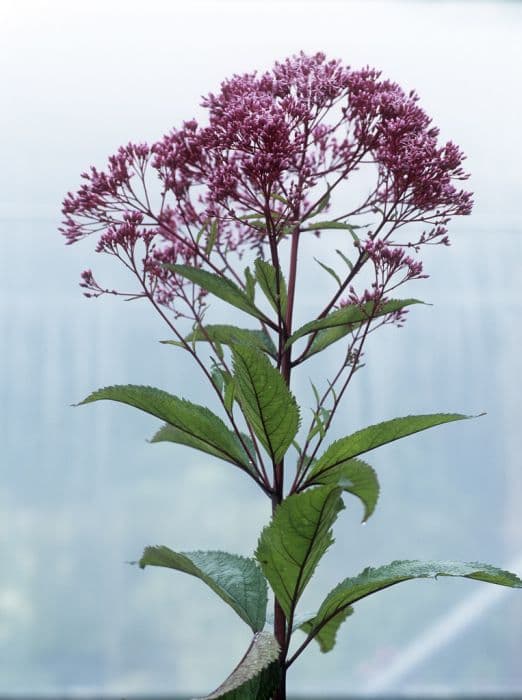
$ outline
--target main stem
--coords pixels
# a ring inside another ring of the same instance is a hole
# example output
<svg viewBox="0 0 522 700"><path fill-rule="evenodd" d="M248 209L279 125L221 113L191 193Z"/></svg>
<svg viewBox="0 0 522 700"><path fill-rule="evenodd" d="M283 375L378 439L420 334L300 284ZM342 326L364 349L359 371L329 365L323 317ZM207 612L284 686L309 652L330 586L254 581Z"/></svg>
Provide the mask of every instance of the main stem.
<svg viewBox="0 0 522 700"><path fill-rule="evenodd" d="M291 634L291 630L287 630L287 622L285 614L276 598L274 606L274 635L281 649L280 657L281 677L280 683L274 695L274 700L286 700L286 658L288 651L288 644ZM284 347L292 332L292 321L295 291L299 237L300 231L297 227L292 236L286 314L284 321L280 326L283 337L279 347ZM274 466L274 488L272 502L272 508L273 514L284 498L284 461L282 460ZM283 351L281 361L280 370L286 384L290 386L291 366L291 347Z"/></svg>

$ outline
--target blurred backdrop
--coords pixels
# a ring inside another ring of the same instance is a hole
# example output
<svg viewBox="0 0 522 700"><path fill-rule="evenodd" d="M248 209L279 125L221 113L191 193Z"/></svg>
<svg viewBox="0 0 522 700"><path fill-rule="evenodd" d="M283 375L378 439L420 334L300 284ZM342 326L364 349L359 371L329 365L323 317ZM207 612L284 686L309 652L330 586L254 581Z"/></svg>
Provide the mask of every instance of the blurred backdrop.
<svg viewBox="0 0 522 700"><path fill-rule="evenodd" d="M393 416L445 410L488 414L478 420L443 427L381 449L370 460L379 473L382 491L378 512L362 528L359 504L352 499L336 526L336 541L303 605L311 610L337 581L365 567L404 557L487 561L522 572L521 303L522 226L520 209L522 4L517 2L393 2L305 0L270 2L94 0L88 3L3 1L0 13L1 130L0 247L0 695L204 693L219 684L243 653L250 633L231 611L195 580L173 572L129 566L147 544L165 544L175 549L223 549L249 555L270 512L246 479L224 464L179 446L146 444L158 422L119 404L70 408L95 388L114 383L151 383L200 403L209 399L204 383L180 352L158 343L168 332L143 303L83 299L77 284L81 270L92 266L110 280L121 272L95 255L89 242L66 249L58 232L61 200L91 163L103 167L106 157L127 141L155 140L180 121L200 115L199 100L230 74L264 68L293 53L322 51L355 67L371 64L407 89L415 89L442 134L464 148L476 201L475 214L451 227L452 248L432 248L424 259L430 278L406 290L434 305L413 309L404 329L385 329L371 339L365 363L334 425L332 437ZM476 693L522 692L521 593L468 581L440 580L408 583L361 602L340 634L335 650L323 658L311 647L290 678L292 692L313 694ZM303 259L298 322L315 312L315 291L330 278L317 276L312 240ZM311 407L308 376L297 376L296 392ZM316 376L326 376L324 365L315 364ZM337 235L331 249L347 243Z"/></svg>

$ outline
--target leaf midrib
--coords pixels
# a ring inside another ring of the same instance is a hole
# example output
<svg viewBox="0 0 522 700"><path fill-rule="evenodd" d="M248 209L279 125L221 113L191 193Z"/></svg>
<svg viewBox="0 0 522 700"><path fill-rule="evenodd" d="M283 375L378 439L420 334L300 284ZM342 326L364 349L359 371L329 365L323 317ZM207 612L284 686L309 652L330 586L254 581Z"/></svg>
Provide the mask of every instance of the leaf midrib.
<svg viewBox="0 0 522 700"><path fill-rule="evenodd" d="M326 506L329 502L333 490L332 490L319 509L315 509L319 514L314 530L313 534L309 541L303 563L300 567L296 583L294 589L294 595L290 601L290 620L292 620L297 603L303 591L299 590L304 571L309 558L311 555L313 546L316 540L319 535L322 519Z"/></svg>
<svg viewBox="0 0 522 700"><path fill-rule="evenodd" d="M260 395L255 382L254 377L247 362L240 356L241 361L246 369L254 395L259 416L262 424L263 430L269 449L268 451L273 462L275 462L275 453L273 447L271 438L267 428L264 413L264 409L261 403Z"/></svg>

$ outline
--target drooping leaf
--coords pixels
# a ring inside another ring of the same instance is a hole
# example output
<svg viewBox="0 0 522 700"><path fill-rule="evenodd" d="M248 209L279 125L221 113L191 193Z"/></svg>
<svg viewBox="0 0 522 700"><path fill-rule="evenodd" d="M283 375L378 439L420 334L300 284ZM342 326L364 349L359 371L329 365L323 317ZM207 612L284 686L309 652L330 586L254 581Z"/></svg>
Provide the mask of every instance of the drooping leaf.
<svg viewBox="0 0 522 700"><path fill-rule="evenodd" d="M489 565L475 562L467 563L448 561L425 562L419 561L395 561L390 564L376 568L368 568L354 578L347 578L329 593L322 604L314 621L314 625L316 629L336 616L343 610L367 596L401 582L419 578L436 578L440 576L449 576L469 578L514 588L522 588L522 581L516 575Z"/></svg>
<svg viewBox="0 0 522 700"><path fill-rule="evenodd" d="M180 264L166 264L165 267L171 271L182 276L235 307L240 309L253 316L259 319L267 320L264 315L250 300L247 294L229 279L207 271L202 269Z"/></svg>
<svg viewBox="0 0 522 700"><path fill-rule="evenodd" d="M278 660L280 649L275 637L270 632L258 632L254 637L244 657L224 683L202 700L270 700L280 680L280 668Z"/></svg>
<svg viewBox="0 0 522 700"><path fill-rule="evenodd" d="M286 283L280 270L278 275L276 269L268 262L259 258L255 260L256 278L261 288L272 307L276 312L284 317L286 313L287 301L287 292Z"/></svg>
<svg viewBox="0 0 522 700"><path fill-rule="evenodd" d="M292 613L318 563L333 541L331 529L340 510L344 508L340 495L342 489L322 486L287 497L277 508L269 525L264 528L261 534L255 556L260 563L263 571L287 617Z"/></svg>
<svg viewBox="0 0 522 700"><path fill-rule="evenodd" d="M153 387L132 385L121 385L103 388L92 393L78 405L85 404L101 400L110 400L130 405L165 421L174 429L169 432L169 440L196 448L230 462L250 468L249 459L237 437L225 424L222 420L207 408L190 402ZM156 435L153 442L161 441Z"/></svg>
<svg viewBox="0 0 522 700"><path fill-rule="evenodd" d="M344 462L383 445L442 424L477 417L458 414L441 413L438 414L414 415L393 419L369 426L350 435L333 442L314 464L308 477L316 481L318 476L324 476L330 470Z"/></svg>
<svg viewBox="0 0 522 700"><path fill-rule="evenodd" d="M363 523L373 514L379 495L379 483L374 469L364 461L357 459L350 459L314 476L315 467L304 484L307 486L319 484L337 486L360 499L364 507Z"/></svg>
<svg viewBox="0 0 522 700"><path fill-rule="evenodd" d="M221 598L256 632L263 629L266 617L267 597L267 585L259 567L253 559L218 551L176 552L164 546L153 546L145 549L139 563L139 567L153 566L171 568L199 578Z"/></svg>
<svg viewBox="0 0 522 700"><path fill-rule="evenodd" d="M314 636L315 641L319 644L321 652L326 653L332 650L335 646L337 631L346 618L353 613L353 608L349 606L340 611L337 615L333 616L327 623L322 626ZM317 616L315 616L299 625L299 628L308 635L317 627Z"/></svg>
<svg viewBox="0 0 522 700"><path fill-rule="evenodd" d="M246 418L262 444L276 463L280 461L291 444L299 428L299 412L296 401L286 385L281 375L265 355L255 348L244 345L232 347L236 397Z"/></svg>
<svg viewBox="0 0 522 700"><path fill-rule="evenodd" d="M341 257L348 267L350 271L353 270L354 265L353 264L349 259L341 250L337 249L336 248L336 253Z"/></svg>
<svg viewBox="0 0 522 700"><path fill-rule="evenodd" d="M323 345L322 349L347 333L353 330L371 318L381 317L400 310L410 305L425 303L416 299L405 299L401 300L389 300L379 306L372 301L361 304L351 304L335 311L322 318L314 320L305 324L291 335L286 344L287 348L300 338L313 332L342 327L347 331ZM315 342L319 342L317 337Z"/></svg>
<svg viewBox="0 0 522 700"><path fill-rule="evenodd" d="M203 328L197 328L184 338L187 342L196 341L211 341L220 343L224 345L231 346L238 344L243 344L252 345L267 353L273 357L277 357L277 351L271 337L263 330L256 330L239 328L231 325L216 324L214 325L208 325Z"/></svg>
<svg viewBox="0 0 522 700"><path fill-rule="evenodd" d="M153 436L149 442L153 443L168 442L185 445L202 451L222 459L225 459L222 452L182 431L169 424L164 424ZM255 466L255 451L252 441L248 435L241 434L244 443L249 451L252 461L247 457L243 464L252 474L256 475ZM239 444L242 442L238 439Z"/></svg>
<svg viewBox="0 0 522 700"><path fill-rule="evenodd" d="M316 258L314 256L314 259L330 276L334 278L334 279L341 288L342 284L342 283L338 275L333 268L330 267Z"/></svg>

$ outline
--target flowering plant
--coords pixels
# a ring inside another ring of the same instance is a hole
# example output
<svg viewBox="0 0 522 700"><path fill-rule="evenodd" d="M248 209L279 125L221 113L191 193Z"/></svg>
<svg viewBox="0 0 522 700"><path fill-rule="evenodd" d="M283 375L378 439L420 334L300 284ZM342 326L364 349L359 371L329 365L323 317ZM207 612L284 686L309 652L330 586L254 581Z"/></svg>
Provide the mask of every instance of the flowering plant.
<svg viewBox="0 0 522 700"><path fill-rule="evenodd" d="M372 425L324 446L328 432L354 374L362 367L363 348L370 334L382 326L404 324L408 307L422 303L414 298L396 298L396 290L407 282L425 277L419 255L423 245L448 244L447 225L452 216L471 213L472 195L458 186L467 176L462 167L463 154L454 143L439 144L438 131L418 103L416 93L407 93L372 69L354 70L324 56L300 54L277 64L268 73L235 76L202 101L210 116L206 127L189 120L152 145L129 143L110 158L105 172L92 167L79 190L65 197L63 232L69 244L97 233L97 251L117 257L137 280L137 287L127 292L107 289L89 269L81 275L86 296L112 294L147 299L174 334L168 342L191 356L213 389L220 414L156 388L131 385L106 387L91 394L82 403L109 399L134 406L165 421L152 439L189 446L234 465L257 484L272 506L272 519L262 532L252 559L218 551L178 552L161 545L146 548L138 564L171 568L199 578L236 611L254 633L251 645L235 670L208 698L286 698L286 672L314 639L325 653L333 648L338 629L360 599L407 579L440 576L460 576L520 588L522 581L513 574L479 563L398 561L346 578L332 589L314 614L301 615L298 604L322 556L333 542L332 527L348 493L362 501L366 520L375 509L379 490L376 472L360 457L379 446L423 430L470 416L450 413L405 416ZM333 229L346 235L336 267L316 261L335 281L336 292L321 304L313 318L296 328L294 324L300 241L312 235L324 240ZM342 361L322 390L312 384L314 406L309 424L305 425L290 383L295 371L335 342L342 346ZM206 322L213 297L251 319L249 327ZM273 617L266 616L269 586L275 599ZM351 201L358 190L365 192L358 201ZM295 645L295 632L306 635Z"/></svg>

